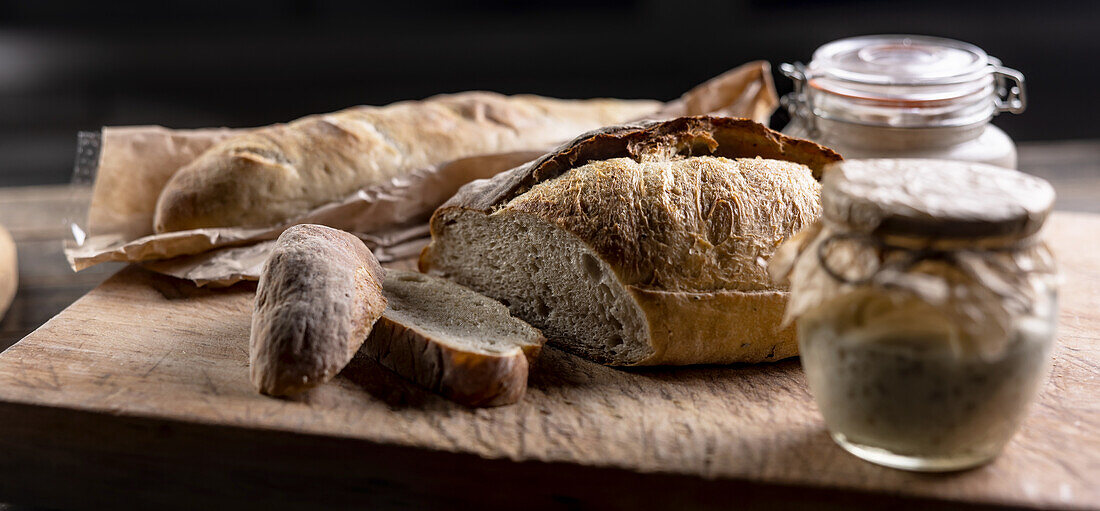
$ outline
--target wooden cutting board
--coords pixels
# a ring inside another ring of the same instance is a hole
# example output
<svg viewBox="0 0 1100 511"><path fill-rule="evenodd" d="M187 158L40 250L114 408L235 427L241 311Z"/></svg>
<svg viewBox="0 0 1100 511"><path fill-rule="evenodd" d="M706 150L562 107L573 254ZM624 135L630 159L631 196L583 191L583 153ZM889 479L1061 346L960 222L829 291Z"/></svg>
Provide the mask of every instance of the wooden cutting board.
<svg viewBox="0 0 1100 511"><path fill-rule="evenodd" d="M465 409L415 387L360 356L332 383L293 401L258 396L248 381L247 345L253 284L211 291L132 267L120 272L0 356L0 499L59 507L96 508L106 506L188 508L211 505L223 507L379 507L411 505L548 508L845 508L853 505L887 508L961 507L1100 508L1100 215L1055 214L1046 232L1064 271L1061 320L1052 376L1018 435L996 462L978 469L947 475L913 474L875 466L848 455L830 442L796 360L767 365L623 370L600 366L554 349L546 350L521 404L493 409Z"/></svg>

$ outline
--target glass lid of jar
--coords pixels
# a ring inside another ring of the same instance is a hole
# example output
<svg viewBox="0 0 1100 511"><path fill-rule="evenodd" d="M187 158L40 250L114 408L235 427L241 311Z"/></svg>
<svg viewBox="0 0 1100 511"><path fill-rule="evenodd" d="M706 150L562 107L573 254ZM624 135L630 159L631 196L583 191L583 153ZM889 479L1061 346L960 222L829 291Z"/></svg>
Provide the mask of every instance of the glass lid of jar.
<svg viewBox="0 0 1100 511"><path fill-rule="evenodd" d="M811 73L823 80L845 82L856 85L947 85L968 84L989 74L987 69L990 59L984 51L973 45L954 40L924 36L887 35L846 38L826 44L815 51L809 67Z"/></svg>
<svg viewBox="0 0 1100 511"><path fill-rule="evenodd" d="M925 36L901 35L877 35L846 38L826 44L815 51L810 65L784 64L780 70L796 81L795 102L804 107L804 114L827 119L882 126L913 127L959 126L986 121L1000 111L1022 112L1025 105L1022 74L1001 66L999 61L974 45L954 40Z"/></svg>

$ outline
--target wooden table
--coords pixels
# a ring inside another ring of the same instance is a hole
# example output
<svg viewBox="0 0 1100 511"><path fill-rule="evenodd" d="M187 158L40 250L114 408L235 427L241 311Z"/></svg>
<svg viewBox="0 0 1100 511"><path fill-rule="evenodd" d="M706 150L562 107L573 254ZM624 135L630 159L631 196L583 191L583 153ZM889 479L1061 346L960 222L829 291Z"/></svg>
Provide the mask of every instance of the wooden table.
<svg viewBox="0 0 1100 511"><path fill-rule="evenodd" d="M0 343L11 344L33 330L117 270L120 266L103 266L74 275L68 270L60 251L60 240L68 232L60 216L72 202L83 200L62 186L0 190L0 219L11 231L19 246L21 287L11 310L0 325ZM1058 209L1095 212L1100 210L1100 142L1067 142L1025 145L1021 149L1021 168L1051 180L1059 193ZM551 465L533 471L549 479L560 478L562 470L580 477L598 478L611 487L619 489L647 481L647 477L625 478L621 472L571 466L555 467ZM220 429L218 433L275 449L281 445L316 446L319 455L338 456L339 446L312 441L303 443L296 437L273 433L258 434ZM439 470L466 463L488 475L497 470L510 471L507 461L476 463L449 455L442 454L427 461ZM755 488L725 485L732 493L726 504L750 502L767 507L768 495ZM125 430L146 442L157 438L158 423L138 420L124 423ZM698 478L682 477L667 492L709 492L715 487ZM402 464L403 453L399 448L388 452L383 449L369 451L394 465L395 470L411 470ZM782 463L842 463L841 469L863 470L844 457L833 460L800 460L794 457ZM189 296L190 289L160 289L167 284L158 281L148 283L167 299L171 295ZM623 497L618 500L609 496L598 500L608 503L637 501L637 505L670 504L676 500L649 501ZM819 496L840 507L845 504L844 496L823 490ZM433 484L437 491L463 491L447 486L448 476L442 475ZM597 366L587 370L597 378L618 379L613 370L607 373ZM803 439L807 446L829 441L820 435L810 435ZM209 433L200 429L173 431L173 435L204 435ZM815 492L802 490L800 503L814 503ZM111 296L124 291L123 285L103 294L99 300L110 300ZM572 364L571 358L551 354L554 363ZM78 426L58 423L50 426L60 432ZM142 495L137 502L157 502L157 495ZM391 497L402 494L391 487L378 487ZM876 504L893 507L906 502L891 502L887 497ZM909 507L919 507L930 502L918 500L908 502ZM639 488L639 495L652 495L653 488ZM786 491L782 485L770 485L767 491ZM64 500L51 500L43 494L41 502L55 504ZM700 378L707 378L707 370L692 372ZM7 446L27 456L33 456L34 452L18 451L18 446ZM651 478L655 484L667 484L668 479ZM45 439L52 438L53 429L42 433ZM278 419L271 423L276 427L289 419ZM104 437L104 443L126 442ZM658 381L678 377L657 375ZM119 426L103 424L104 431ZM260 485L254 481L241 481L246 485ZM166 302L164 311L170 312L171 304ZM294 454L308 459L308 452ZM575 503L561 501L561 508ZM542 491L534 483L530 491ZM400 501L407 502L410 489ZM830 470L830 466L821 465L820 470ZM180 448L201 449L201 445ZM1016 493L1028 494L1025 487ZM238 308L240 299L231 302ZM709 504L721 505L720 499ZM47 423L50 417L39 417ZM776 470L769 466L760 470ZM744 492L739 501L738 491Z"/></svg>

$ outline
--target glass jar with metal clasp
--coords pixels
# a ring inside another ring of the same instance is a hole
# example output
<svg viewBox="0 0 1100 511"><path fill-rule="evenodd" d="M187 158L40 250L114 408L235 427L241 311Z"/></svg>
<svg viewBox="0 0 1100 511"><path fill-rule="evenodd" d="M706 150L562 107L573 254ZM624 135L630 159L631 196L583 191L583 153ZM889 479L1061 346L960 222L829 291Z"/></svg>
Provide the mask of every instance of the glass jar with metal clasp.
<svg viewBox="0 0 1100 511"><path fill-rule="evenodd" d="M1022 113L1026 106L1024 76L973 45L949 39L909 35L880 35L847 38L831 42L817 49L809 65L783 63L779 70L794 81L794 91L781 99L793 119L783 131L789 135L810 139L835 150L848 159L877 158L930 158L984 163L1016 169L1016 147L1010 137L989 122L1001 112Z"/></svg>
<svg viewBox="0 0 1100 511"><path fill-rule="evenodd" d="M1054 190L1043 180L1008 169L953 161L908 159L843 161L828 168L822 181L822 219L783 244L768 264L772 278L791 284L786 320L797 324L799 351L808 384L833 438L841 447L868 461L897 468L924 471L958 470L986 463L996 457L1016 431L1049 371L1057 314L1057 274L1052 256L1038 234L1054 202Z"/></svg>

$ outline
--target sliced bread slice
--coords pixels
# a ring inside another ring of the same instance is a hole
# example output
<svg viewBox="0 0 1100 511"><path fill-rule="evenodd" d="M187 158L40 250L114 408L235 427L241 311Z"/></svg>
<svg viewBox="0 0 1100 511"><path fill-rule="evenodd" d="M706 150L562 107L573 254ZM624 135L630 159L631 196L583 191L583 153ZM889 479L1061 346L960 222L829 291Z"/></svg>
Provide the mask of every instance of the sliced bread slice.
<svg viewBox="0 0 1100 511"><path fill-rule="evenodd" d="M389 369L422 386L467 406L498 406L517 402L525 392L529 368L546 340L539 330L512 316L503 304L453 282L415 272L390 270L382 287L388 305L361 350Z"/></svg>

